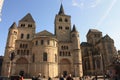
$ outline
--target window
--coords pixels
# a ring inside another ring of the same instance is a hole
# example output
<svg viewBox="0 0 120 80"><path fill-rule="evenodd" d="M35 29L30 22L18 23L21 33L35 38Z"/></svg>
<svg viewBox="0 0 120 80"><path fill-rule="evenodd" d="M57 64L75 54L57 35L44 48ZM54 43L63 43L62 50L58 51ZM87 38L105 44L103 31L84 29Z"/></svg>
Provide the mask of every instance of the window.
<svg viewBox="0 0 120 80"><path fill-rule="evenodd" d="M25 24L21 24L21 27L25 27Z"/></svg>
<svg viewBox="0 0 120 80"><path fill-rule="evenodd" d="M32 61L35 62L35 54L33 54Z"/></svg>
<svg viewBox="0 0 120 80"><path fill-rule="evenodd" d="M62 30L62 26L58 26L60 27L58 28Z"/></svg>
<svg viewBox="0 0 120 80"><path fill-rule="evenodd" d="M65 22L68 22L68 19L66 17Z"/></svg>
<svg viewBox="0 0 120 80"><path fill-rule="evenodd" d="M17 55L21 54L20 53L20 50L17 50Z"/></svg>
<svg viewBox="0 0 120 80"><path fill-rule="evenodd" d="M27 55L29 55L29 50L27 50Z"/></svg>
<svg viewBox="0 0 120 80"><path fill-rule="evenodd" d="M20 48L22 48L22 44L20 44Z"/></svg>
<svg viewBox="0 0 120 80"><path fill-rule="evenodd" d="M32 27L32 24L28 24L28 27Z"/></svg>
<svg viewBox="0 0 120 80"><path fill-rule="evenodd" d="M44 43L44 40L41 40L41 45L45 44Z"/></svg>
<svg viewBox="0 0 120 80"><path fill-rule="evenodd" d="M21 39L23 39L24 38L24 34L22 33L21 35Z"/></svg>
<svg viewBox="0 0 120 80"><path fill-rule="evenodd" d="M38 41L37 42L36 40L35 45L38 45Z"/></svg>
<svg viewBox="0 0 120 80"><path fill-rule="evenodd" d="M47 42L48 46L50 43L50 41L48 39Z"/></svg>
<svg viewBox="0 0 120 80"><path fill-rule="evenodd" d="M62 22L62 18L59 18L59 22Z"/></svg>
<svg viewBox="0 0 120 80"><path fill-rule="evenodd" d="M27 39L31 38L30 37L30 34L27 34Z"/></svg>
<svg viewBox="0 0 120 80"><path fill-rule="evenodd" d="M65 27L66 30L69 30L69 27Z"/></svg>
<svg viewBox="0 0 120 80"><path fill-rule="evenodd" d="M43 61L47 61L47 53L43 53Z"/></svg>

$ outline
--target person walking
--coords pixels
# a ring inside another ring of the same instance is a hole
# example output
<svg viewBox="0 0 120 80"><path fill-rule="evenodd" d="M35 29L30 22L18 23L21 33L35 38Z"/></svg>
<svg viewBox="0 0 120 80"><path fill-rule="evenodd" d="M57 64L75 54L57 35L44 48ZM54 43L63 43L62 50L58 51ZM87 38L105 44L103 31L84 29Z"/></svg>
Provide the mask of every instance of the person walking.
<svg viewBox="0 0 120 80"><path fill-rule="evenodd" d="M72 76L71 75L70 73L69 76L65 79L68 80L73 80Z"/></svg>
<svg viewBox="0 0 120 80"><path fill-rule="evenodd" d="M59 79L60 80L64 80L64 78L62 74Z"/></svg>

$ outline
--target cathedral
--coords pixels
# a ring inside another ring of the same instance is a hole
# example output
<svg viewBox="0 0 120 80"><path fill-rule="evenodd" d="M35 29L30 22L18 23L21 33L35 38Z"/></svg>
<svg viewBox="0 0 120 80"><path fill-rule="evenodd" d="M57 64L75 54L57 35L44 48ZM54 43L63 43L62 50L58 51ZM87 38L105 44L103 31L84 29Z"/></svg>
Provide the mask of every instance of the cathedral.
<svg viewBox="0 0 120 80"><path fill-rule="evenodd" d="M89 30L86 36L87 38L87 42L82 42L80 46L81 46L82 59L83 67L83 74L86 75L104 75L108 73L109 73L109 64L110 66L113 62L114 58L117 53L116 49L114 45L114 41L111 37L110 39L110 36L106 34L104 37L102 34L102 32L96 29L89 29Z"/></svg>
<svg viewBox="0 0 120 80"><path fill-rule="evenodd" d="M2 76L19 75L20 72L24 72L24 76L29 77L38 75L40 72L43 77L56 77L62 74L65 76L69 74L70 74L77 77L83 76L82 61L82 57L80 45L80 40L79 33L77 30L75 25L74 24L72 28L71 21L71 16L65 14L63 6L61 4L59 12L56 15L54 21L54 33L49 32L46 30L36 33L36 24L33 18L30 13L29 13L21 19L19 21L17 26L16 22L15 22L10 26L7 39L5 50L4 58L2 68ZM10 57L13 52L14 54L14 56L12 60L11 61Z"/></svg>

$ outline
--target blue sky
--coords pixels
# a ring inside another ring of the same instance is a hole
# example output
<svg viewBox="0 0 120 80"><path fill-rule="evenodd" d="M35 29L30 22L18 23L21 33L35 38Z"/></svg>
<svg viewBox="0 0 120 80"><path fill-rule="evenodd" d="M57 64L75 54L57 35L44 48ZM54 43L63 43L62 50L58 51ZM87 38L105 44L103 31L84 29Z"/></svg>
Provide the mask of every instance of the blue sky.
<svg viewBox="0 0 120 80"><path fill-rule="evenodd" d="M55 16L58 12L62 1L63 7L66 14L71 15L71 19L72 25L75 24L80 34L80 38L81 42L86 41L86 35L89 29L93 29L94 28L99 30L103 32L103 36L107 34L113 39L114 39L115 46L117 50L120 49L120 8L120 0L61 0L61 1L59 0L4 0L4 2L2 10L2 20L0 23L0 38L1 36L0 43L0 55L4 55L4 51L5 49L8 32L9 27L11 26L13 22L16 22L18 25L18 21L22 18L28 13L31 13L36 23L36 32L39 32L43 30L47 30L50 32L54 33L54 20Z"/></svg>

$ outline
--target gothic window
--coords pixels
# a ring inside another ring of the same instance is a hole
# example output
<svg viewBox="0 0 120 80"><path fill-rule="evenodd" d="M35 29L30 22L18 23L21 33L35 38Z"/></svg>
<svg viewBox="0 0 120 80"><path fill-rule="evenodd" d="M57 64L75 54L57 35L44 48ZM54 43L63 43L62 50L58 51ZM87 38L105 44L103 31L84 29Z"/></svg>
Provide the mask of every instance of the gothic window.
<svg viewBox="0 0 120 80"><path fill-rule="evenodd" d="M59 18L59 22L62 22L62 18Z"/></svg>
<svg viewBox="0 0 120 80"><path fill-rule="evenodd" d="M24 38L24 34L22 33L21 35L21 39L23 39Z"/></svg>
<svg viewBox="0 0 120 80"><path fill-rule="evenodd" d="M44 43L44 40L41 40L41 45L45 44Z"/></svg>
<svg viewBox="0 0 120 80"><path fill-rule="evenodd" d="M27 34L27 39L31 38L30 37L30 34Z"/></svg>
<svg viewBox="0 0 120 80"><path fill-rule="evenodd" d="M100 69L100 60L96 60L96 64L98 69Z"/></svg>
<svg viewBox="0 0 120 80"><path fill-rule="evenodd" d="M47 53L43 53L43 61L47 61Z"/></svg>

